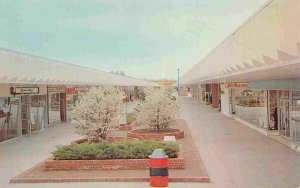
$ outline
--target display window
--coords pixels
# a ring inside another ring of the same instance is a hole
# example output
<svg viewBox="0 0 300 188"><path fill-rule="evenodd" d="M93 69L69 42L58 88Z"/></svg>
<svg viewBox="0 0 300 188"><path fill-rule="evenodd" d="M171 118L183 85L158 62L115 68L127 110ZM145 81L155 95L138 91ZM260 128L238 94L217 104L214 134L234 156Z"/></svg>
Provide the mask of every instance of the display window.
<svg viewBox="0 0 300 188"><path fill-rule="evenodd" d="M30 134L35 131L45 128L47 121L46 123L47 118L46 107L46 95L24 95L26 96L21 96L21 112L22 130L22 134Z"/></svg>
<svg viewBox="0 0 300 188"><path fill-rule="evenodd" d="M277 90L270 90L269 93L269 130L278 130L278 103L277 105L278 94Z"/></svg>
<svg viewBox="0 0 300 188"><path fill-rule="evenodd" d="M277 106L278 112L278 124L279 134L284 137L289 139L291 135L290 134L291 129L290 124L291 101L290 96L290 91L285 90L281 90L279 91L278 92L278 102Z"/></svg>
<svg viewBox="0 0 300 188"><path fill-rule="evenodd" d="M34 95L36 96L31 96L30 109L30 116L33 130L37 130L45 128L46 116L46 95Z"/></svg>
<svg viewBox="0 0 300 188"><path fill-rule="evenodd" d="M17 137L18 133L17 121L18 103L19 98L17 97L0 97L0 142L2 141L9 140L9 139Z"/></svg>
<svg viewBox="0 0 300 188"><path fill-rule="evenodd" d="M292 99L291 120L291 124L292 140L294 143L300 146L300 91L292 91Z"/></svg>
<svg viewBox="0 0 300 188"><path fill-rule="evenodd" d="M60 93L49 93L49 122L50 124L56 122L60 122L61 118L60 117Z"/></svg>
<svg viewBox="0 0 300 188"><path fill-rule="evenodd" d="M267 94L266 90L262 90L242 89L236 89L232 91L235 92L233 96L235 97L235 112L236 116L243 120L248 122L261 128L266 129L268 128L267 98Z"/></svg>

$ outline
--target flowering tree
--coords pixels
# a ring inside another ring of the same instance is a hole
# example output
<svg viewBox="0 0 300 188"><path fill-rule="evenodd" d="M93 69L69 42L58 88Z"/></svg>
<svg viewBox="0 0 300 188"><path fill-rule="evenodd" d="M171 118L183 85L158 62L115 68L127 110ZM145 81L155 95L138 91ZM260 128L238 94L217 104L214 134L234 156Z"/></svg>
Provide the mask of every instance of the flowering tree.
<svg viewBox="0 0 300 188"><path fill-rule="evenodd" d="M117 88L112 86L102 86L96 87L90 89L88 93L86 93L80 101L77 101L72 109L72 124L75 126L77 134L86 135L89 140L95 140L106 139L107 134L112 131L114 127L118 126L120 121L120 112L123 105L122 99L124 98L124 92Z"/></svg>
<svg viewBox="0 0 300 188"><path fill-rule="evenodd" d="M179 107L178 107L177 103L173 98L171 94L172 94L172 90L169 88L161 87L159 88L145 88L144 93L145 91L145 99L144 101L140 101L138 106L137 109L137 120L138 124L146 125L150 128L155 129L159 131L163 129L167 128L174 124L175 122Z"/></svg>

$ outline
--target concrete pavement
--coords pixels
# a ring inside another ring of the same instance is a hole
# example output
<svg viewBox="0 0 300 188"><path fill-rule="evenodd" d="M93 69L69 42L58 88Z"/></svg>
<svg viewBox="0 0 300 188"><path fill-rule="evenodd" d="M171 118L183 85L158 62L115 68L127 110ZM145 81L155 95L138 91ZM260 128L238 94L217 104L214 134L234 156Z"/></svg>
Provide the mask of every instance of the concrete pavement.
<svg viewBox="0 0 300 188"><path fill-rule="evenodd" d="M81 138L81 136L74 134L74 129L68 124L63 124L56 126L52 126L41 131L30 137L29 136L25 136L8 141L0 144L0 187L8 187L9 180L23 171L42 161L51 156L50 152L54 149L56 145L63 144L69 144L72 140L76 139Z"/></svg>
<svg viewBox="0 0 300 188"><path fill-rule="evenodd" d="M190 129L195 142L206 167L211 180L211 187L228 187L232 188L236 187L243 188L262 188L296 188L300 187L300 153L297 152L263 135L224 115L216 110L202 104L190 97L180 97L179 102L180 102L181 112L180 118L185 119Z"/></svg>

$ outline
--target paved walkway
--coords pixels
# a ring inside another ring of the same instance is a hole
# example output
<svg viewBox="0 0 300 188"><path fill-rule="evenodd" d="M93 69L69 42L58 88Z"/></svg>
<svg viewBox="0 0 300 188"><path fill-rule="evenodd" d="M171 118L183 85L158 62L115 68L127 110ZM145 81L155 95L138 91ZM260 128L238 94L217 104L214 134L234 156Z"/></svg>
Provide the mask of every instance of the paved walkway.
<svg viewBox="0 0 300 188"><path fill-rule="evenodd" d="M181 114L180 118L185 119L191 130L192 134L208 172L212 182L208 187L253 188L277 188L296 188L300 187L300 153L293 150L259 133L226 116L212 108L201 104L194 99L189 97L180 97Z"/></svg>
<svg viewBox="0 0 300 188"><path fill-rule="evenodd" d="M63 144L68 144L73 140L82 137L74 134L74 129L70 125L66 124L62 124L57 126L49 127L30 137L26 136L14 139L0 144L0 187L8 187L9 180L21 172L30 168L34 165L47 158L51 155L50 152L54 149L56 145Z"/></svg>

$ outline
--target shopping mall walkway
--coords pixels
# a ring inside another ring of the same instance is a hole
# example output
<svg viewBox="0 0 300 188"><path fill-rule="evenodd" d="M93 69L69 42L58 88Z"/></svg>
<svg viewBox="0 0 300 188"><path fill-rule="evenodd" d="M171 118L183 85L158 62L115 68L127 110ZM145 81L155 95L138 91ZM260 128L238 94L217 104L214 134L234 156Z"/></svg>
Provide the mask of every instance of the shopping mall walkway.
<svg viewBox="0 0 300 188"><path fill-rule="evenodd" d="M68 124L60 124L62 125L53 126L45 129L35 134L30 137L26 136L14 139L0 144L0 187L7 187L10 179L25 170L42 161L51 156L50 152L54 149L56 145L63 144L68 144L73 140L81 137L78 135L74 134L74 129Z"/></svg>
<svg viewBox="0 0 300 188"><path fill-rule="evenodd" d="M257 132L250 129L238 122L223 115L210 107L201 104L194 99L189 97L181 97L179 101L181 108L181 113L180 118L185 119L190 127L193 136L212 182L200 184L196 183L170 183L170 188L179 188L183 187L188 188L236 188L234 187L243 188L269 188L296 188L300 187L300 153L296 152L289 148ZM74 134L73 128L69 125L62 125L46 129L35 136L20 138L8 143L0 143L0 187L23 188L43 188L58 187L62 188L101 187L106 188L149 187L148 182L124 183L112 183L102 182L80 183L57 183L53 184L49 183L37 184L14 184L8 185L9 179L50 156L49 152L58 144L66 144L80 136Z"/></svg>
<svg viewBox="0 0 300 188"><path fill-rule="evenodd" d="M300 187L300 153L293 150L259 133L224 115L209 106L201 104L191 97L180 97L181 114L180 117L186 120L189 126L202 158L212 181L210 187L235 188L233 187L244 188L262 188L296 188Z"/></svg>

